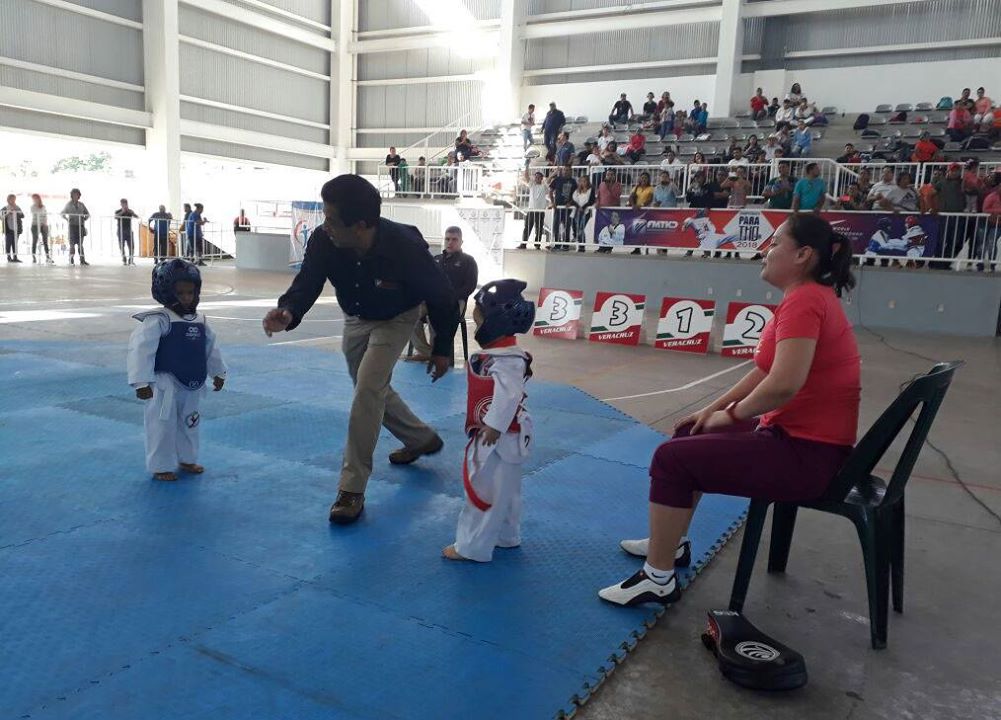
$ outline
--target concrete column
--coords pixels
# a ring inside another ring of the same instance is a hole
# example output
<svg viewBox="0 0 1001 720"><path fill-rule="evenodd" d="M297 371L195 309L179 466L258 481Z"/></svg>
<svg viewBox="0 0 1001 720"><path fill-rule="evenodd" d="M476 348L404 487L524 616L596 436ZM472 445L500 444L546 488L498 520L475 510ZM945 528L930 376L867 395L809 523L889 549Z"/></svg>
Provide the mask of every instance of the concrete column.
<svg viewBox="0 0 1001 720"><path fill-rule="evenodd" d="M718 54L715 89L713 101L709 108L710 117L729 117L734 110L734 97L735 82L741 70L741 61L743 53L743 27L742 20L743 0L723 0L719 34Z"/></svg>
<svg viewBox="0 0 1001 720"><path fill-rule="evenodd" d="M331 0L331 12L333 36L336 47L331 59L330 116L330 143L336 147L336 157L331 159L330 170L332 174L340 174L352 171L352 164L347 158L348 150L354 146L356 56L349 52L351 42L355 39L357 16L357 3L362 0Z"/></svg>
<svg viewBox="0 0 1001 720"><path fill-rule="evenodd" d="M182 208L180 161L179 59L178 0L143 0L144 81L147 110L152 113L152 128L146 131L146 147L152 171L148 175L151 182L151 191L156 197L150 199L154 205L163 203L177 218Z"/></svg>
<svg viewBox="0 0 1001 720"><path fill-rule="evenodd" d="M520 99L524 65L524 46L523 33L526 11L526 0L501 0L500 26L498 40L498 46L493 78L484 89L484 121L499 123L510 122L521 115Z"/></svg>

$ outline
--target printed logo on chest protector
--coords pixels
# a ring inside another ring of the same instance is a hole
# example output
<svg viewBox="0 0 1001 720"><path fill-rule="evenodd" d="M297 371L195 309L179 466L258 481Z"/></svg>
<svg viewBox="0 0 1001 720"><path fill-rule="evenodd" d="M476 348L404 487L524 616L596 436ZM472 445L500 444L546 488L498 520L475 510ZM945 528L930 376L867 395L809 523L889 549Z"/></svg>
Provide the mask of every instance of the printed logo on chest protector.
<svg viewBox="0 0 1001 720"><path fill-rule="evenodd" d="M198 340L201 336L201 329L195 325L191 325L186 328L185 334L185 339L192 340Z"/></svg>
<svg viewBox="0 0 1001 720"><path fill-rule="evenodd" d="M185 419L185 424L189 429L193 429L199 425L200 419L200 415L197 411L188 415Z"/></svg>

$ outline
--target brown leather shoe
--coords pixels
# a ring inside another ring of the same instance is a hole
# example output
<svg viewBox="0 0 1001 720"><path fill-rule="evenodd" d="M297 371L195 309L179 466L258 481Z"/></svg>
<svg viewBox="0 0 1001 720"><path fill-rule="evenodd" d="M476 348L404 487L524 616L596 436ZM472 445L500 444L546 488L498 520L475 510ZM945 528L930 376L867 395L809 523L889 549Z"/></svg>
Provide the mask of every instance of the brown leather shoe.
<svg viewBox="0 0 1001 720"><path fill-rule="evenodd" d="M433 438L423 445L415 448L401 448L390 453L388 458L392 464L409 464L413 462L423 455L430 455L438 452L443 448L444 442L436 433Z"/></svg>
<svg viewBox="0 0 1001 720"><path fill-rule="evenodd" d="M362 513L364 506L364 494L345 491L339 491L336 501L332 505L330 509L329 518L330 522L343 525L350 524L356 521Z"/></svg>

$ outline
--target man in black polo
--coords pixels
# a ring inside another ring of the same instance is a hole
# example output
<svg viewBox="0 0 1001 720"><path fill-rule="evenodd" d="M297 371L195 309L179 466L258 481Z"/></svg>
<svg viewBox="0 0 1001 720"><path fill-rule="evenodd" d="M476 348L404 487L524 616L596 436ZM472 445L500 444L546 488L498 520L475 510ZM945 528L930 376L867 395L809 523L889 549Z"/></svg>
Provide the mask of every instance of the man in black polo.
<svg viewBox="0 0 1001 720"><path fill-rule="evenodd" d="M330 510L330 522L346 524L356 521L363 509L365 488L372 470L373 454L382 424L404 444L389 456L390 462L403 465L442 449L444 443L434 430L420 420L390 385L393 368L413 332L424 302L435 337L428 371L436 381L448 371L458 318L455 294L443 272L434 261L418 229L380 218L381 202L378 190L358 175L341 175L324 184L321 193L326 221L310 235L302 267L288 290L262 321L267 334L295 328L320 295L327 280L334 286L339 306L346 315L342 347L355 388L337 498Z"/></svg>
<svg viewBox="0 0 1001 720"><path fill-rule="evenodd" d="M464 316L468 298L476 289L478 278L478 267L474 258L462 251L463 240L461 227L451 226L444 231L444 251L433 259L440 266L455 292L459 319ZM426 316L426 309L424 309L422 316L415 329L412 341L415 353L409 360L416 362L429 362L432 352L432 347L425 334L424 323ZM431 327L431 339L434 340L434 329Z"/></svg>

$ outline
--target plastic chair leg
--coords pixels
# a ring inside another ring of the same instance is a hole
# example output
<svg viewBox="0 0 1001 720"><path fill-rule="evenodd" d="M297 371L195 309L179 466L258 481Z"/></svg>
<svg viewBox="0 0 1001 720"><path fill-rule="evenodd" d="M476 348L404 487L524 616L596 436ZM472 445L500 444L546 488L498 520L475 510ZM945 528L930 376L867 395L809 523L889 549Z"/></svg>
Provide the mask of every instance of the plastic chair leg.
<svg viewBox="0 0 1001 720"><path fill-rule="evenodd" d="M768 564L768 573L785 573L796 521L798 506L787 503L775 503L773 510L771 539Z"/></svg>
<svg viewBox="0 0 1001 720"><path fill-rule="evenodd" d="M729 609L741 613L745 601L768 508L769 502L761 500L752 500L750 504L742 542L729 605Z"/></svg>
<svg viewBox="0 0 1001 720"><path fill-rule="evenodd" d="M892 552L890 558L890 577L891 583L892 605L895 612L903 613L904 577L905 529L905 520L904 501L902 497L894 507L891 516L893 525L892 530Z"/></svg>
<svg viewBox="0 0 1001 720"><path fill-rule="evenodd" d="M880 551L880 535L877 531L877 518L872 514L868 514L853 518L861 543L866 577L866 584L869 612L871 642L873 649L883 649L886 645L886 629L887 621L885 584L883 593L880 592L882 574L885 578L885 582L888 586L888 554L885 549ZM885 562L885 570L881 573L881 567Z"/></svg>

